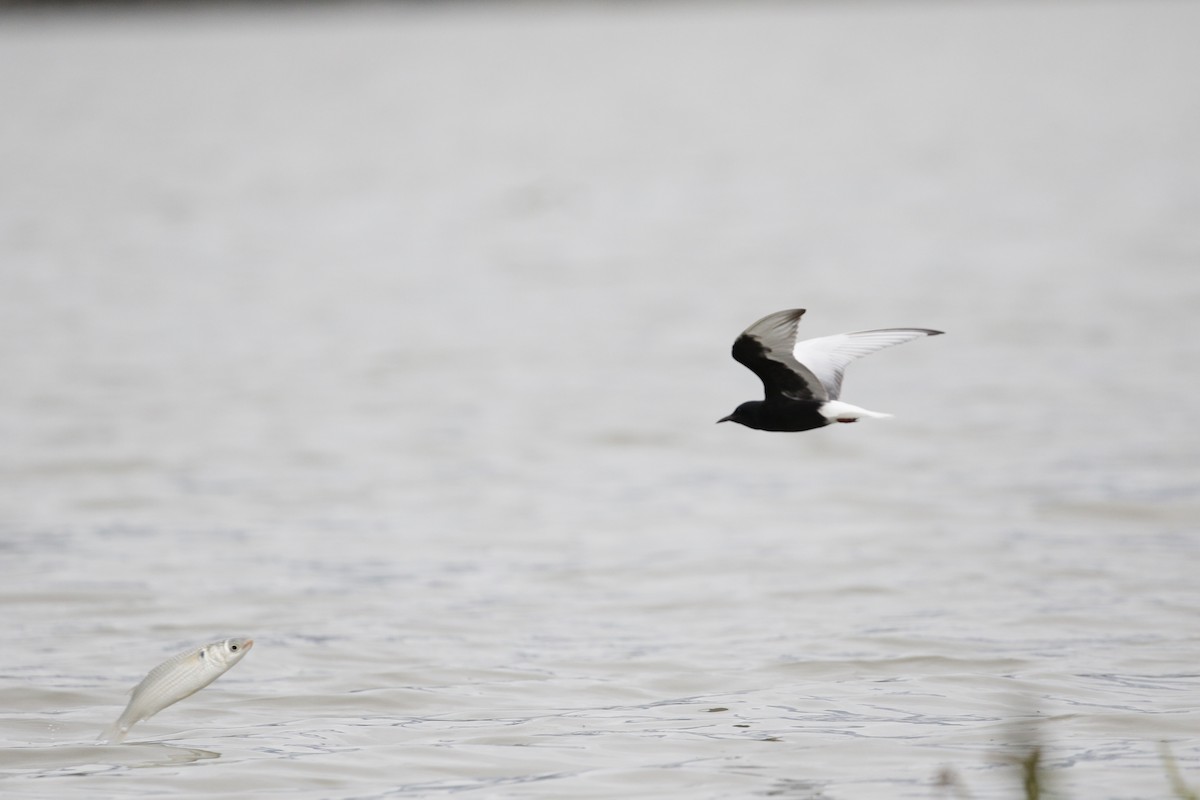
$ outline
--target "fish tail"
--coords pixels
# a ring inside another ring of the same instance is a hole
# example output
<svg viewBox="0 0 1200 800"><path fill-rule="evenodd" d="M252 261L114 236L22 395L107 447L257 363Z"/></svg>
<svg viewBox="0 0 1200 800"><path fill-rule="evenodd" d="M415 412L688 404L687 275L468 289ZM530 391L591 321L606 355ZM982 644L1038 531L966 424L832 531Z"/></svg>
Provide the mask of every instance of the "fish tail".
<svg viewBox="0 0 1200 800"><path fill-rule="evenodd" d="M121 719L111 725L99 738L100 741L110 744L115 744L123 741L129 730L130 726L123 723Z"/></svg>

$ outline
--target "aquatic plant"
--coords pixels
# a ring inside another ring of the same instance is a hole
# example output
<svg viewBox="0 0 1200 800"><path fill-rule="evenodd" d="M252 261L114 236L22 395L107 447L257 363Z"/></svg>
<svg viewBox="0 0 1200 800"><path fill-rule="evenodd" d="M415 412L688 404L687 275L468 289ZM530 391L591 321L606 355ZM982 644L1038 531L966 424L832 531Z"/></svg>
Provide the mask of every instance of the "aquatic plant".
<svg viewBox="0 0 1200 800"><path fill-rule="evenodd" d="M1018 767L1024 800L1042 800L1052 796L1048 787L1051 782L1048 770L1044 763L1042 745L1033 743L1020 757L1012 759L1012 763ZM1200 792L1188 785L1168 744L1163 741L1160 745L1160 752L1166 777L1173 797L1179 800L1200 800ZM959 800L973 800L973 796L959 774L953 768L944 768L937 776L935 786L948 791Z"/></svg>

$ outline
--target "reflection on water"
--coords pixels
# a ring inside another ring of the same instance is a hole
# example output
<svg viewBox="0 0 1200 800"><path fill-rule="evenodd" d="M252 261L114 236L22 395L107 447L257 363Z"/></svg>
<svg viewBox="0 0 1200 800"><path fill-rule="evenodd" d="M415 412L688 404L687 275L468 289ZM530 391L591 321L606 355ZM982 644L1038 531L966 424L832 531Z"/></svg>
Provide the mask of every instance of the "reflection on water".
<svg viewBox="0 0 1200 800"><path fill-rule="evenodd" d="M0 776L48 777L98 774L118 770L168 766L219 758L219 753L207 750L156 743L132 743L120 745L65 745L41 747L6 747L0 750Z"/></svg>

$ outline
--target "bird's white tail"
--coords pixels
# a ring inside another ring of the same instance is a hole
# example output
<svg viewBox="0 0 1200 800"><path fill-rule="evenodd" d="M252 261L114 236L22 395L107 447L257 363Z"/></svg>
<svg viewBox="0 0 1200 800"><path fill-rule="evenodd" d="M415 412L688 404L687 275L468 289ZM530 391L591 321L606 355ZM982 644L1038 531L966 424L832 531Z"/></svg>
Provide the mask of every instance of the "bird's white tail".
<svg viewBox="0 0 1200 800"><path fill-rule="evenodd" d="M837 400L829 400L819 408L820 413L832 422L854 422L861 418L887 418L893 415L885 413L872 411Z"/></svg>

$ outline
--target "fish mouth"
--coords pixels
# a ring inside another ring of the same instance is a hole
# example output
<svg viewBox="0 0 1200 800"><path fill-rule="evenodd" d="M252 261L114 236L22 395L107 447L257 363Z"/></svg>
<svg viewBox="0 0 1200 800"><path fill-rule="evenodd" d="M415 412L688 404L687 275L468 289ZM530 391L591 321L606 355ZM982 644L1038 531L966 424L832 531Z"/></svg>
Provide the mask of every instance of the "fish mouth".
<svg viewBox="0 0 1200 800"><path fill-rule="evenodd" d="M243 646L243 651L248 651L252 648L254 644L254 640L250 639L245 639Z"/></svg>

